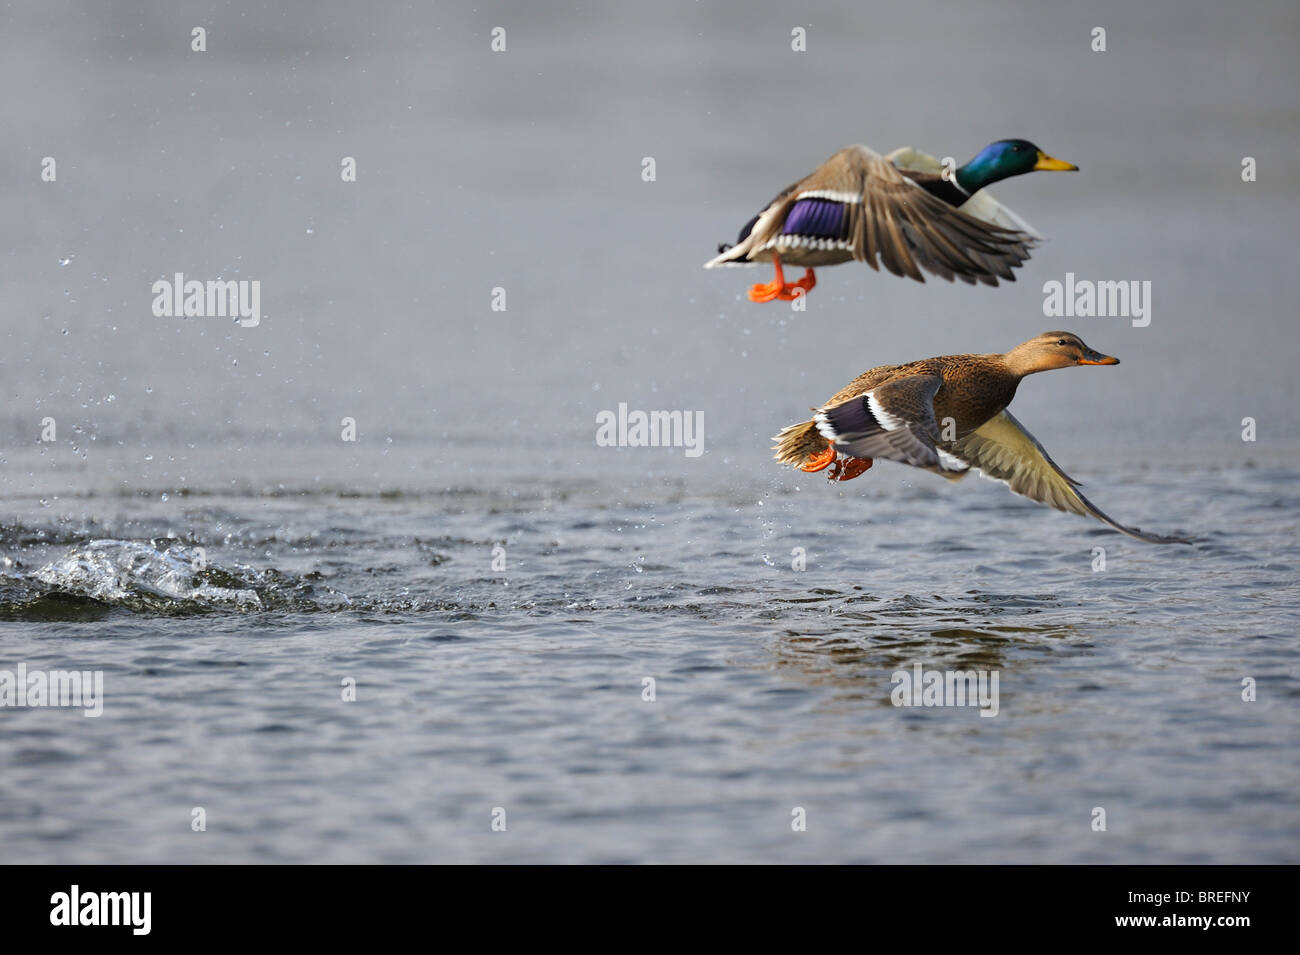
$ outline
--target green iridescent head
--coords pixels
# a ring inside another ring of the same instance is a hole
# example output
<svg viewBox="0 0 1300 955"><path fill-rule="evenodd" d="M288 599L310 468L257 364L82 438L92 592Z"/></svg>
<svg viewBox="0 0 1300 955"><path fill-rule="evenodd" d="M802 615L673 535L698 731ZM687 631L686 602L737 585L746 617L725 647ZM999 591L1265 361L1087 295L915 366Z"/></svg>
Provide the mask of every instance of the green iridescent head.
<svg viewBox="0 0 1300 955"><path fill-rule="evenodd" d="M1031 142L1021 139L1008 139L995 142L989 145L967 163L956 170L955 177L959 185L969 194L1000 180L1034 171L1074 171L1079 168L1073 164L1053 158Z"/></svg>

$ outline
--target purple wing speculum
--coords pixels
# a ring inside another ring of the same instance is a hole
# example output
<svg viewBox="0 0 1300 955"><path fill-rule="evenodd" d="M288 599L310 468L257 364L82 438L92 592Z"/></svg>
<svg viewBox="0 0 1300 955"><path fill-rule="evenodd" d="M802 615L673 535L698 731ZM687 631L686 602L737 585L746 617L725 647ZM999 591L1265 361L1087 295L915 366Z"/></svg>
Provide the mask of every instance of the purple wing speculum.
<svg viewBox="0 0 1300 955"><path fill-rule="evenodd" d="M832 199L816 198L800 199L792 206L782 229L782 234L806 236L827 239L847 239L848 209L845 204Z"/></svg>

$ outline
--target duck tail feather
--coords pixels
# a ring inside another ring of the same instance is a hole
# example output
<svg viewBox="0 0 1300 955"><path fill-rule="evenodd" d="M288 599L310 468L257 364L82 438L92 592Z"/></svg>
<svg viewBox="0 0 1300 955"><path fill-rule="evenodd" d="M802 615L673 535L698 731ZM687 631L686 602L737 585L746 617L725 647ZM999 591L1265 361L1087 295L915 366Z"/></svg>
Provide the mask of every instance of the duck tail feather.
<svg viewBox="0 0 1300 955"><path fill-rule="evenodd" d="M813 420L808 420L786 427L771 439L776 442L771 448L776 452L774 458L784 464L794 466L801 464L811 455L825 449L826 441L818 435L817 423Z"/></svg>

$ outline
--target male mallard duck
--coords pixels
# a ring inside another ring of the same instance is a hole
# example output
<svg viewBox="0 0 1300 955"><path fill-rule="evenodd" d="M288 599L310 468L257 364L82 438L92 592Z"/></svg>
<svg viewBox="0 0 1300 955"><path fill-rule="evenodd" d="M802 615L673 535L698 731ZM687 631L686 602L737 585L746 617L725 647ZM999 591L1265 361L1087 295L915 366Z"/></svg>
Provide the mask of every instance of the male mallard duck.
<svg viewBox="0 0 1300 955"><path fill-rule="evenodd" d="M1119 360L1092 350L1073 333L1054 331L1039 335L1004 354L970 354L935 357L906 364L876 367L857 377L819 409L811 420L787 427L774 437L777 460L813 473L834 464L828 478L849 481L871 467L875 458L893 460L959 480L973 467L990 478L1006 483L1012 491L1063 511L1092 516L1129 536L1154 543L1191 542L1185 538L1149 534L1114 521L1078 492L1078 485L1054 463L1039 443L1006 409L1025 375L1076 365L1116 365Z"/></svg>
<svg viewBox="0 0 1300 955"><path fill-rule="evenodd" d="M996 286L998 277L1014 282L1012 270L1029 258L1029 249L1040 237L1029 225L982 190L993 182L1037 170L1077 170L1075 165L1051 157L1029 141L1014 139L995 142L947 177L939 160L906 146L883 157L861 144L840 150L808 176L782 191L742 229L735 246L719 246L719 255L705 264L705 268L759 261L774 262L775 281L753 285L749 291L751 301L791 300L815 287L814 267L862 260L878 271L877 254L890 272L924 282L921 268L947 279ZM795 283L784 282L783 263L806 266L805 275Z"/></svg>

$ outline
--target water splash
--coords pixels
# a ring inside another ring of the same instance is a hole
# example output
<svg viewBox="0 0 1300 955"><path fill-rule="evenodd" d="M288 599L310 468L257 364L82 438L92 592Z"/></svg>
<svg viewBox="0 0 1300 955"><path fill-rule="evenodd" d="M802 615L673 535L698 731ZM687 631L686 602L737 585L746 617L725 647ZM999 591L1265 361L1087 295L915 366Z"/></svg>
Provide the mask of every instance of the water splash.
<svg viewBox="0 0 1300 955"><path fill-rule="evenodd" d="M15 561L0 569L0 619L94 619L116 608L173 616L215 612L251 613L265 611L322 612L353 609L352 600L322 582L321 575L292 576L274 569L258 570L238 565L219 566L210 562L200 548L169 539L151 540L96 539L71 545L63 555L28 573Z"/></svg>
<svg viewBox="0 0 1300 955"><path fill-rule="evenodd" d="M29 577L53 590L133 609L186 609L195 611L209 608L254 611L263 609L263 603L254 587L240 586L235 576L218 568L208 567L200 555L176 542L160 550L153 542L101 539L71 548L64 556L34 571Z"/></svg>

